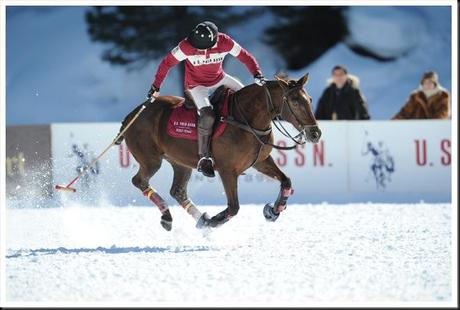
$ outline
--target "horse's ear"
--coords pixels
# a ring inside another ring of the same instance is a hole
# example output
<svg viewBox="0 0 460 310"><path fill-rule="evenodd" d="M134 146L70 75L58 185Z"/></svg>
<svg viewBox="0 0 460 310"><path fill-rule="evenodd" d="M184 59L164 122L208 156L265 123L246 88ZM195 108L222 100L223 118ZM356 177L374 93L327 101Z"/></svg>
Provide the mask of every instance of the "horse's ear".
<svg viewBox="0 0 460 310"><path fill-rule="evenodd" d="M309 73L307 73L296 82L300 85L305 85L308 81L309 77Z"/></svg>
<svg viewBox="0 0 460 310"><path fill-rule="evenodd" d="M289 88L289 85L287 81L277 75L274 75L274 77L279 83L281 87L285 89Z"/></svg>

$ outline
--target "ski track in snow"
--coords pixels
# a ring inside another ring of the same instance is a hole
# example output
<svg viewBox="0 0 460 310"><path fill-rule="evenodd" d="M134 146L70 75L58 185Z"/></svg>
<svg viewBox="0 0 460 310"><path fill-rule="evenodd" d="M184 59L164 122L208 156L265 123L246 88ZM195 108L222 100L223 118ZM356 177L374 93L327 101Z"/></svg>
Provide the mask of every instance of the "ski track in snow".
<svg viewBox="0 0 460 310"><path fill-rule="evenodd" d="M177 206L171 208L174 219L172 232L163 231L159 223L160 212L153 207L84 207L80 206L40 209L7 209L6 296L8 301L74 302L79 301L133 302L211 303L219 305L256 302L271 303L294 303L352 301L370 302L385 301L451 301L451 204L372 204L320 205L290 205L275 223L267 223L262 214L262 205L242 205L239 214L226 224L212 231L195 229L193 219ZM224 207L208 206L199 208L213 216Z"/></svg>

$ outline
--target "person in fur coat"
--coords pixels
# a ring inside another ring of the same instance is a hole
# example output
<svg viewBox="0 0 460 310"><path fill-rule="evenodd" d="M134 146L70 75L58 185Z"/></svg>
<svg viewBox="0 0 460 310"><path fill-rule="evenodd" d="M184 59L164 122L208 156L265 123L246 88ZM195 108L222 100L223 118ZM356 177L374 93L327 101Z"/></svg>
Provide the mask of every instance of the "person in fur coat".
<svg viewBox="0 0 460 310"><path fill-rule="evenodd" d="M450 98L448 91L439 84L439 79L437 73L433 71L428 71L423 74L419 88L413 91L405 105L401 109L392 119L396 120L401 119L450 119L449 96Z"/></svg>
<svg viewBox="0 0 460 310"><path fill-rule="evenodd" d="M367 104L359 88L359 78L348 73L347 68L341 65L337 65L332 70L332 77L328 82L329 86L324 91L319 100L315 113L316 119L323 120L366 120L370 119Z"/></svg>

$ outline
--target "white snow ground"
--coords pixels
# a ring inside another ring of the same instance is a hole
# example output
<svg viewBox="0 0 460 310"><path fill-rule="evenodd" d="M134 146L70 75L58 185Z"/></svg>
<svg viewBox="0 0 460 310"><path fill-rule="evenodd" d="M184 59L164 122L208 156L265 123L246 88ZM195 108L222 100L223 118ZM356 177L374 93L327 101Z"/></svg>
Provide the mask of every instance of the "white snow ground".
<svg viewBox="0 0 460 310"><path fill-rule="evenodd" d="M73 302L78 301L135 302L220 305L263 303L273 305L288 303L304 306L314 302L451 301L451 204L373 204L320 205L290 205L276 223L266 223L262 214L262 205L241 205L240 213L227 224L215 230L205 232L194 229L193 219L178 207L172 207L174 226L171 232L164 231L159 225L159 211L151 207L84 207L76 205L59 208L45 208L7 209L6 296L8 302L20 301ZM200 207L213 216L224 207Z"/></svg>

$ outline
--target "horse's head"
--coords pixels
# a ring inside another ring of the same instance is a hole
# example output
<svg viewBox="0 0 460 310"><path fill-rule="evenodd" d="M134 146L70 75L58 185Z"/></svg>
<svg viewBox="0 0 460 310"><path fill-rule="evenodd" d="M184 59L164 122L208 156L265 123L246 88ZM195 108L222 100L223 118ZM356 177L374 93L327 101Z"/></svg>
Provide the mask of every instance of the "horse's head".
<svg viewBox="0 0 460 310"><path fill-rule="evenodd" d="M313 112L312 99L304 89L305 84L308 82L309 74L307 73L298 80L286 80L275 75L275 77L283 90L282 101L280 108L280 115L282 119L292 124L298 131L302 133L306 140L314 143L318 142L321 136L321 131L318 126L316 119Z"/></svg>

